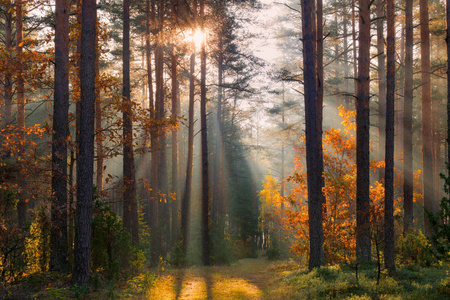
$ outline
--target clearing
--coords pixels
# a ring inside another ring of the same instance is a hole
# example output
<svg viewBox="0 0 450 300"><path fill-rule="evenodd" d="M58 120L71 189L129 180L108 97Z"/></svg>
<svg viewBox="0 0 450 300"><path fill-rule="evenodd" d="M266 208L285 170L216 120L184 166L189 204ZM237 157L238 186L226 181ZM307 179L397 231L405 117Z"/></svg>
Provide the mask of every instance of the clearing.
<svg viewBox="0 0 450 300"><path fill-rule="evenodd" d="M229 266L196 267L168 270L163 272L154 286L149 293L148 299L215 299L284 299L283 294L278 285L277 279L288 269L287 265L277 261L270 261L265 258L259 258L255 259L242 259Z"/></svg>

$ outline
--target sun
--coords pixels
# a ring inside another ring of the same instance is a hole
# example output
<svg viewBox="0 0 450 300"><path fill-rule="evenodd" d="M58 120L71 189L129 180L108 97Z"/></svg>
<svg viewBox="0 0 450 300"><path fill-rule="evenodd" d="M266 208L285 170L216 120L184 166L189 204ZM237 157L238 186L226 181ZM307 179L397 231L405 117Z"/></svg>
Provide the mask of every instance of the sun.
<svg viewBox="0 0 450 300"><path fill-rule="evenodd" d="M202 42L204 38L204 32L201 31L203 30L198 29L194 31L193 37L195 44L196 47L200 47Z"/></svg>

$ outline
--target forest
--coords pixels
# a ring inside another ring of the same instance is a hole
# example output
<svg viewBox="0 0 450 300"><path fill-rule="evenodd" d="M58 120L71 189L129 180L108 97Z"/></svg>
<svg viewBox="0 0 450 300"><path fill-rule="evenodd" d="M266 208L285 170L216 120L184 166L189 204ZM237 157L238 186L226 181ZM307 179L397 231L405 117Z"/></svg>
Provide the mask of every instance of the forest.
<svg viewBox="0 0 450 300"><path fill-rule="evenodd" d="M277 0L0 0L0 299L424 299L450 299L450 0Z"/></svg>

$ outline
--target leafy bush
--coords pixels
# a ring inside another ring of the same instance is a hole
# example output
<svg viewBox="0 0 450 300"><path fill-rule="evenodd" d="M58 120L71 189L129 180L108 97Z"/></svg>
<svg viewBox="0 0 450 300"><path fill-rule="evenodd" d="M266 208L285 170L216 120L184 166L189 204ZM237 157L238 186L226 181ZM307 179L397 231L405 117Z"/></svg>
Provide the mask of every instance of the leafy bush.
<svg viewBox="0 0 450 300"><path fill-rule="evenodd" d="M450 259L450 199L446 196L444 196L440 202L440 210L434 214L432 212L426 211L432 227L434 231L434 234L431 238L436 251L436 253L439 259ZM445 176L447 175L441 173L440 175L444 182L444 191L447 196L450 194L450 176ZM450 165L447 163L447 169L450 170Z"/></svg>
<svg viewBox="0 0 450 300"><path fill-rule="evenodd" d="M211 260L213 264L218 265L227 265L231 263L236 260L233 254L232 247L232 241L230 235L226 233L224 229L225 225L222 223L217 225L216 232L212 236L212 243Z"/></svg>
<svg viewBox="0 0 450 300"><path fill-rule="evenodd" d="M398 255L402 263L407 264L418 264L422 266L429 266L436 261L433 252L431 244L421 231L416 231L414 232L408 232L404 237L400 237L398 241Z"/></svg>
<svg viewBox="0 0 450 300"><path fill-rule="evenodd" d="M109 205L97 199L94 201L92 225L92 250L91 254L92 264L92 269L96 271L104 273L108 279L112 279L120 270L129 266L130 262L130 257L132 253L132 249L130 243L130 235L122 225L121 219L113 212Z"/></svg>
<svg viewBox="0 0 450 300"><path fill-rule="evenodd" d="M30 237L25 239L27 240L25 245L28 262L28 272L31 273L40 272L44 272L48 270L50 258L50 240L51 222L50 217L47 213L45 207L41 206L38 210L35 220L31 223L30 232Z"/></svg>
<svg viewBox="0 0 450 300"><path fill-rule="evenodd" d="M25 270L25 261L23 256L25 237L25 231L18 227L13 217L15 215L14 210L16 208L17 200L15 193L9 189L0 189L0 291L2 290L1 285L2 284L16 280Z"/></svg>

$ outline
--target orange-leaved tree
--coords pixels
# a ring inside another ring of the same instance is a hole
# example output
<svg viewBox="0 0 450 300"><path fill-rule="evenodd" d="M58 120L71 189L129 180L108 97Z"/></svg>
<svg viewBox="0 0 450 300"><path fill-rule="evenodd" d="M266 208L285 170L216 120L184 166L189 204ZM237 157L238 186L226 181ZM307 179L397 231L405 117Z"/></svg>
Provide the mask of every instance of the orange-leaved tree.
<svg viewBox="0 0 450 300"><path fill-rule="evenodd" d="M324 194L326 198L326 206L324 211L324 247L326 262L338 262L352 260L355 256L356 242L356 144L355 131L356 127L354 120L356 111L347 111L340 105L339 113L343 120L341 129L331 128L324 132L324 177L325 181ZM296 165L293 173L288 180L294 183L291 193L286 199L289 204L286 211L287 221L295 230L295 239L291 246L291 252L299 256L308 255L309 247L307 197L307 189L305 164L303 160L305 149L299 146L297 155L295 159ZM384 185L376 180L370 187L371 208L370 212L373 231L372 236L377 239L383 228L382 224L384 193ZM372 160L370 164L371 171L375 172L380 168L384 167L384 162ZM397 217L401 214L400 205L401 198L397 196L394 211ZM418 193L415 198L421 197ZM400 181L396 181L397 187Z"/></svg>

